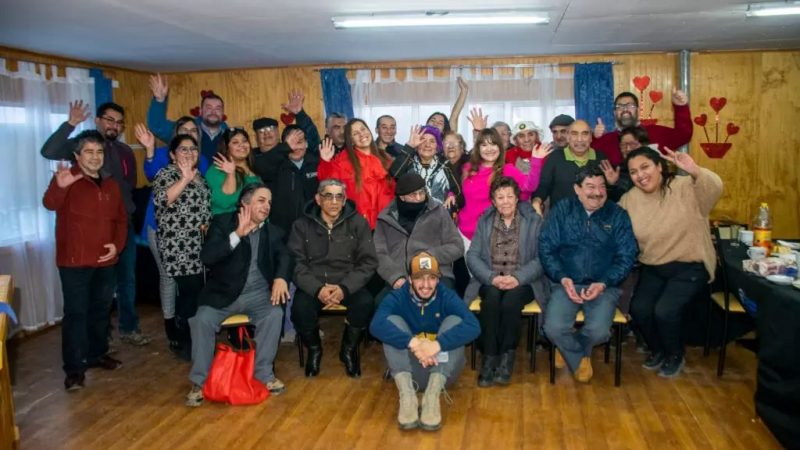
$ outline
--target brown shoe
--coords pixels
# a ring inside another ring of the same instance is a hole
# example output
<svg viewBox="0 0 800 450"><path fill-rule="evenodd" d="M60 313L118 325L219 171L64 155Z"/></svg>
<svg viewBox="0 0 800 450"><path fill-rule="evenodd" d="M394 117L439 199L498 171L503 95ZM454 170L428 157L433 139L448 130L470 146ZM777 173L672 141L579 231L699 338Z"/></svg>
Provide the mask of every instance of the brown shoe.
<svg viewBox="0 0 800 450"><path fill-rule="evenodd" d="M593 375L593 370L591 365L591 361L589 357L583 357L580 362L579 366L575 373L575 379L582 383L588 383L591 379Z"/></svg>
<svg viewBox="0 0 800 450"><path fill-rule="evenodd" d="M69 392L73 392L81 389L84 387L85 375L83 374L71 374L66 377L64 382L65 390Z"/></svg>
<svg viewBox="0 0 800 450"><path fill-rule="evenodd" d="M558 369L563 369L566 365L566 363L563 357L558 349L554 349L555 355L555 367Z"/></svg>
<svg viewBox="0 0 800 450"><path fill-rule="evenodd" d="M122 366L122 362L107 355L103 355L95 362L89 365L90 368L101 368L105 370L116 370Z"/></svg>

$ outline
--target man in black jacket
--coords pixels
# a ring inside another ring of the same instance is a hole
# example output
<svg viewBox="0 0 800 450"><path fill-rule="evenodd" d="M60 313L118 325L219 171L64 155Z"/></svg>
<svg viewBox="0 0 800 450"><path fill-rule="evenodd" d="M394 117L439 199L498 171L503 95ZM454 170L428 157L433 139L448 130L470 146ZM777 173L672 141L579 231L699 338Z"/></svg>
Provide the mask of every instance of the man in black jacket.
<svg viewBox="0 0 800 450"><path fill-rule="evenodd" d="M273 212L270 217L270 222L288 234L294 221L303 215L305 206L314 199L318 185L317 169L320 159L313 153L308 151L308 144L305 133L299 125L288 125L284 130L281 137L282 142L268 152L260 153L255 156L253 169L271 191L273 195Z"/></svg>
<svg viewBox="0 0 800 450"><path fill-rule="evenodd" d="M298 288L294 298L291 313L296 329L309 352L305 370L306 376L315 376L319 373L322 351L319 329L319 314L322 309L343 305L347 307L347 317L339 358L344 364L348 377L360 377L360 368L357 347L371 318L373 310L373 300L366 288L367 283L375 273L378 263L370 229L365 219L357 213L353 204L346 201L344 183L335 179L328 179L320 182L314 202L308 204L304 216L295 221L288 242L288 246L296 262L294 281Z"/></svg>
<svg viewBox="0 0 800 450"><path fill-rule="evenodd" d="M265 384L272 394L279 394L285 390L284 384L274 376L273 367L280 336L283 311L281 306L289 297L288 287L293 263L284 245L282 232L271 224L265 223L271 208L271 192L261 183L245 185L240 195L238 213L230 213L216 216L211 224L200 258L210 269L207 282L198 299L199 307L195 316L189 320L192 340L192 367L189 378L194 384L186 399L188 406L199 406L203 401L202 387L206 379L213 359L215 344L215 333L226 318L235 314L247 314L256 329L254 338L256 350L254 377Z"/></svg>

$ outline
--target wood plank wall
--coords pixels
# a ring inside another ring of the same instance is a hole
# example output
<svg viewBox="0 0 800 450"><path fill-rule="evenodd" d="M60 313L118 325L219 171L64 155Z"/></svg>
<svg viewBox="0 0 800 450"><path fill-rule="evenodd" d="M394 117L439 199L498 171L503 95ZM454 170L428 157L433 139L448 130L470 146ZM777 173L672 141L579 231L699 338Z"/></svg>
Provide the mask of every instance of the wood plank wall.
<svg viewBox="0 0 800 450"><path fill-rule="evenodd" d="M721 113L721 128L728 122L735 122L742 130L730 139L734 146L725 158L712 160L704 154L698 143L706 141L702 128L696 127L690 151L700 163L719 173L725 183L725 192L714 213L714 217L749 222L760 201L767 201L773 209L776 236L800 237L800 183L798 176L800 137L794 129L800 115L800 51L755 51L751 52L709 52L691 53L691 104L693 117L704 112L709 115L709 124L713 124L713 112L707 102L712 97L727 97L728 103ZM290 89L301 89L306 95L306 110L320 127L323 120L322 96L318 70L321 66L298 66L292 67L167 74L171 88L168 115L175 118L199 104L199 91L210 88L225 99L228 122L233 125L242 125L249 129L253 119L262 115L278 117ZM650 89L664 91L665 98L656 105L652 115L663 125L673 125L669 97L670 88L678 85L679 63L678 53L638 53L633 54L613 54L417 61L341 65L347 68L379 67L392 68L482 64L569 63L603 61L614 61L615 91L635 90L631 80L635 76L647 75L651 77ZM114 91L115 99L129 110L129 123L144 121L149 97L146 73L114 68L105 68L108 75L119 81L120 87ZM49 63L87 65L83 63L0 48L0 57L30 60L32 56ZM134 141L130 126L126 135L128 142ZM713 127L708 127L713 141ZM568 65L562 70L572 70Z"/></svg>

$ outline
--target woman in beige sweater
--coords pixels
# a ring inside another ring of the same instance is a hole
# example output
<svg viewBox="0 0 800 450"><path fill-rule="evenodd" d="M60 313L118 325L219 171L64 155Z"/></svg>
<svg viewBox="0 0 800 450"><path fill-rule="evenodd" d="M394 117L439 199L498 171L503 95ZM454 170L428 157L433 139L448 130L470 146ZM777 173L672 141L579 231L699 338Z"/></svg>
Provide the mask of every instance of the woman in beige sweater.
<svg viewBox="0 0 800 450"><path fill-rule="evenodd" d="M644 147L633 151L628 155L627 164L635 188L624 195L619 204L628 211L640 249L639 260L642 264L639 281L631 303L631 314L638 325L650 350L650 354L643 365L647 370L659 370L659 376L670 378L679 374L685 362L681 331L684 308L704 286L713 279L716 261L715 253L709 230L709 214L722 194L722 181L714 172L698 166L689 154L672 152L668 148L664 157L657 151ZM669 171L668 159L690 176L677 176Z"/></svg>

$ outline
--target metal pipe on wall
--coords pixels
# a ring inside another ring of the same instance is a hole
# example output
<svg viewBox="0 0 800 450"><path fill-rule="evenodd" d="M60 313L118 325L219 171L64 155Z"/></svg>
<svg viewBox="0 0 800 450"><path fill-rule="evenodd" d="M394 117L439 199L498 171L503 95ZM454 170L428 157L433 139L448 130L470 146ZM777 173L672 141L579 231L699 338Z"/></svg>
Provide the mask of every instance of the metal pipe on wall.
<svg viewBox="0 0 800 450"><path fill-rule="evenodd" d="M691 98L690 91L690 51L686 49L681 50L679 55L680 61L680 68L679 66L680 74L680 89L686 93L687 97ZM686 153L689 149L688 144L687 144L680 147L679 151Z"/></svg>

